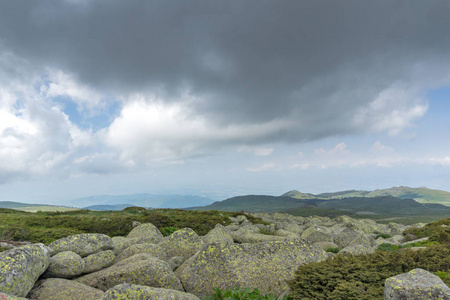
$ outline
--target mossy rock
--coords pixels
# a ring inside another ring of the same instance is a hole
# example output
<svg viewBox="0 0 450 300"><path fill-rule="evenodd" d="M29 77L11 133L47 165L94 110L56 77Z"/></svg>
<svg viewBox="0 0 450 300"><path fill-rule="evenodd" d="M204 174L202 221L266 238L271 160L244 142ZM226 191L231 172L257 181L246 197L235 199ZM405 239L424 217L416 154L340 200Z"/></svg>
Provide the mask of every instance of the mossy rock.
<svg viewBox="0 0 450 300"><path fill-rule="evenodd" d="M42 244L38 244L36 245L28 245L19 247L9 250L0 253L0 291L20 297L25 297L31 289L39 277L47 268L50 262L50 257L48 249Z"/></svg>
<svg viewBox="0 0 450 300"><path fill-rule="evenodd" d="M446 300L450 299L450 290L444 282L437 276L423 269L418 268L402 274L386 279L385 285L384 296L386 300L403 299L439 299Z"/></svg>
<svg viewBox="0 0 450 300"><path fill-rule="evenodd" d="M125 284L120 284L108 290L105 294L101 300L130 300L153 299L166 299L189 300L201 300L194 295L180 291L160 288L155 288L146 286Z"/></svg>
<svg viewBox="0 0 450 300"><path fill-rule="evenodd" d="M200 250L201 250L204 244L200 237L190 228L184 228L175 232L169 236L164 238L164 239L159 245L167 255L169 257L178 256L182 256L186 259L192 256Z"/></svg>
<svg viewBox="0 0 450 300"><path fill-rule="evenodd" d="M115 257L114 253L111 249L106 251L102 251L88 256L83 259L85 263L85 267L82 273L91 273L102 269L108 267L112 265Z"/></svg>
<svg viewBox="0 0 450 300"><path fill-rule="evenodd" d="M234 243L233 239L229 230L226 229L226 228L219 224L217 224L215 228L208 232L209 233L202 238L202 239L205 244L214 244L231 245Z"/></svg>
<svg viewBox="0 0 450 300"><path fill-rule="evenodd" d="M50 278L44 280L38 281L31 291L28 297L34 300L77 300L81 299L86 300L96 300L101 299L105 292L91 287L71 280L56 278Z"/></svg>
<svg viewBox="0 0 450 300"><path fill-rule="evenodd" d="M81 275L86 266L85 262L81 256L71 251L65 251L57 254L51 257L49 266L43 276L47 278L70 278Z"/></svg>
<svg viewBox="0 0 450 300"><path fill-rule="evenodd" d="M83 233L69 236L55 241L48 245L51 250L51 256L55 255L60 252L67 251L72 251L83 257L102 251L107 250L113 250L113 244L112 239L108 236L104 234L90 233Z"/></svg>
<svg viewBox="0 0 450 300"><path fill-rule="evenodd" d="M294 240L225 246L214 244L208 244L202 250L179 267L176 272L187 292L200 296L211 295L214 287L224 289L252 287L257 288L264 294L270 293L280 296L288 287L285 281L293 278L296 268L303 264L325 260L327 255L320 247L308 241L300 239Z"/></svg>
<svg viewBox="0 0 450 300"><path fill-rule="evenodd" d="M173 272L169 264L150 255L141 252L108 268L89 274L80 277L74 280L76 281L104 291L105 291L119 284L126 282L132 284L143 285L178 290L183 292L183 288L180 282Z"/></svg>
<svg viewBox="0 0 450 300"><path fill-rule="evenodd" d="M137 243L151 243L156 244L160 243L163 239L163 236L159 230L156 226L150 223L144 223L132 229L130 233L126 237L132 239Z"/></svg>
<svg viewBox="0 0 450 300"><path fill-rule="evenodd" d="M112 237L113 246L113 250L115 255L119 255L121 253L127 248L135 244L139 244L139 238L128 238L121 236L115 236L117 237Z"/></svg>
<svg viewBox="0 0 450 300"><path fill-rule="evenodd" d="M162 248L158 245L154 244L145 243L143 244L139 244L133 245L124 250L124 251L115 258L114 263L116 263L120 261L122 261L134 255L141 253L145 253L164 261L165 261L169 260L166 254Z"/></svg>
<svg viewBox="0 0 450 300"><path fill-rule="evenodd" d="M28 300L26 299L28 298L18 297L14 295L4 293L0 292L0 299L11 300Z"/></svg>

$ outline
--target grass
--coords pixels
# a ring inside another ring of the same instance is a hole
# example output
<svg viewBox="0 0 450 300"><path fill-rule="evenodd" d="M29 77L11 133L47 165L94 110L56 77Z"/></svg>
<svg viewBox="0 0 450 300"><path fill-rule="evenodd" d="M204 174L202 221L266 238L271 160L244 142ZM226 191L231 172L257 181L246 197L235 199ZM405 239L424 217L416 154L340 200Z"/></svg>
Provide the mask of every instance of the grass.
<svg viewBox="0 0 450 300"><path fill-rule="evenodd" d="M152 223L167 235L179 228L191 227L198 235L204 235L217 224L227 225L231 223L229 216L235 217L243 213L211 211L191 211L175 209L159 209L149 210L139 207L131 207L121 211L100 211L80 210L61 212L40 212L32 213L0 208L0 239L18 241L40 242L46 244L66 236L81 233L102 233L111 236L126 236L131 230L133 221L144 223L148 222ZM260 219L246 214L247 219L256 224L267 224Z"/></svg>

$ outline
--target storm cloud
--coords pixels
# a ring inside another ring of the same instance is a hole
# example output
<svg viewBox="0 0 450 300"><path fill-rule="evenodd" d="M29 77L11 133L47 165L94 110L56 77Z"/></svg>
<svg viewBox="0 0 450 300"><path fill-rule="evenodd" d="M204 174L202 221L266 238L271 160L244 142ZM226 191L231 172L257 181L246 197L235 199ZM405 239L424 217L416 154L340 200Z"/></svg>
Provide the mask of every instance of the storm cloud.
<svg viewBox="0 0 450 300"><path fill-rule="evenodd" d="M109 125L93 136L107 147L119 149L121 157L128 161L140 155L159 159L193 156L229 146L264 145L268 143L296 143L330 137L375 132L399 133L425 114L428 108L426 90L450 84L450 34L450 4L446 1L156 1L44 0L40 1L0 1L0 52L4 55L11 53L26 64L29 72L41 78L40 85L48 101L57 96L67 96L80 107L95 115L95 110L107 107L109 102L120 103L121 110ZM25 82L27 74L12 67L2 73L20 76ZM71 83L63 85L58 80Z"/></svg>

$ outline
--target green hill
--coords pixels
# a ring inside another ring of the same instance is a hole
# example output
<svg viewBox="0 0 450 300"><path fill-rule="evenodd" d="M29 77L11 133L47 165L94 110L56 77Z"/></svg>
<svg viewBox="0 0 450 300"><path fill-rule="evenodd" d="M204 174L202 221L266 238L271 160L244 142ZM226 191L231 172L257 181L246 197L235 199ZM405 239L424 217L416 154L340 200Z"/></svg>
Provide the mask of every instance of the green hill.
<svg viewBox="0 0 450 300"><path fill-rule="evenodd" d="M295 198L282 196L276 197L277 196L257 195L249 195L245 196L239 196L216 202L206 206L190 208L196 210L210 210L233 211L262 212L276 212L300 207L309 204L315 204L318 200L297 199Z"/></svg>
<svg viewBox="0 0 450 300"><path fill-rule="evenodd" d="M358 190L350 190L317 194L303 193L296 190L290 191L282 195L283 196L292 197L298 199L336 199L358 197L370 197L393 196L402 199L413 199L421 203L435 203L450 206L450 193L445 191L426 188L427 187L414 188L403 186L398 187L394 187L386 189L380 189L372 191Z"/></svg>

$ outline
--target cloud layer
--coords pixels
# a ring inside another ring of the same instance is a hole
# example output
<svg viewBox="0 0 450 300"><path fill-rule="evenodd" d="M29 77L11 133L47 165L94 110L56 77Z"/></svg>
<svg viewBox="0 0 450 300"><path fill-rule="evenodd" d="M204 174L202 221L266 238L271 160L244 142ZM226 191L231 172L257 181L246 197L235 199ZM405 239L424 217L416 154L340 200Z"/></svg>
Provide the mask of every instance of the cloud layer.
<svg viewBox="0 0 450 300"><path fill-rule="evenodd" d="M0 10L0 181L17 176L31 176L56 170L66 175L86 172L100 174L130 170L158 162L181 162L186 159L215 154L231 149L268 157L274 150L267 144L300 143L329 137L382 132L395 135L410 127L427 112L428 104L425 94L427 90L450 84L450 38L448 34L450 6L447 1L345 1L285 1L179 2L143 1L66 1L45 0L41 1L1 1ZM114 104L119 110L99 129L99 118ZM76 107L70 112L67 102ZM381 145L374 145L375 150L383 150ZM274 165L268 164L261 169L270 169ZM84 120L75 119L75 113Z"/></svg>

